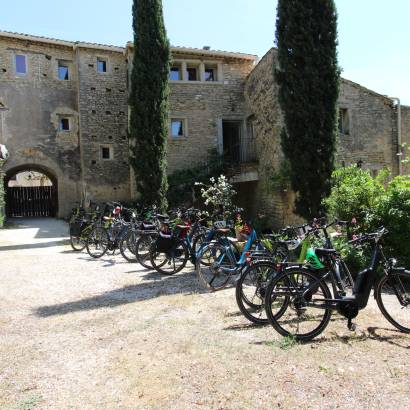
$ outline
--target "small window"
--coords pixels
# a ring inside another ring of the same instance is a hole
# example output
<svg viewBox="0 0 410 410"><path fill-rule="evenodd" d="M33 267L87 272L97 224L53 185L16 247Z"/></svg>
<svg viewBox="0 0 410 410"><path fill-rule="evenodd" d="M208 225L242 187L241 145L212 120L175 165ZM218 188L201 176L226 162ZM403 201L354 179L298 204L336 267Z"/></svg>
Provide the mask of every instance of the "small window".
<svg viewBox="0 0 410 410"><path fill-rule="evenodd" d="M59 80L69 80L69 65L68 63L63 61L59 61L58 64L58 76Z"/></svg>
<svg viewBox="0 0 410 410"><path fill-rule="evenodd" d="M218 81L217 74L217 67L212 65L205 65L205 81L212 82Z"/></svg>
<svg viewBox="0 0 410 410"><path fill-rule="evenodd" d="M340 134L349 135L350 131L350 122L348 109L344 108L340 108L339 111L339 115L338 124Z"/></svg>
<svg viewBox="0 0 410 410"><path fill-rule="evenodd" d="M198 81L199 79L198 73L199 71L197 66L187 66L186 73L187 71L187 80L190 81Z"/></svg>
<svg viewBox="0 0 410 410"><path fill-rule="evenodd" d="M107 60L100 58L98 58L97 61L97 71L100 72L107 72Z"/></svg>
<svg viewBox="0 0 410 410"><path fill-rule="evenodd" d="M170 68L170 72L169 79L173 81L178 81L182 80L182 71L180 66L178 65L174 65Z"/></svg>
<svg viewBox="0 0 410 410"><path fill-rule="evenodd" d="M183 119L172 119L171 122L171 134L172 138L181 138L185 136L184 121Z"/></svg>
<svg viewBox="0 0 410 410"><path fill-rule="evenodd" d="M69 118L61 118L60 121L59 126L59 130L62 131L70 131L70 123Z"/></svg>
<svg viewBox="0 0 410 410"><path fill-rule="evenodd" d="M112 160L113 158L113 152L112 147L108 146L101 146L101 159L106 160Z"/></svg>
<svg viewBox="0 0 410 410"><path fill-rule="evenodd" d="M16 55L15 58L15 62L16 74L21 75L26 75L27 73L27 65L26 56L24 55Z"/></svg>

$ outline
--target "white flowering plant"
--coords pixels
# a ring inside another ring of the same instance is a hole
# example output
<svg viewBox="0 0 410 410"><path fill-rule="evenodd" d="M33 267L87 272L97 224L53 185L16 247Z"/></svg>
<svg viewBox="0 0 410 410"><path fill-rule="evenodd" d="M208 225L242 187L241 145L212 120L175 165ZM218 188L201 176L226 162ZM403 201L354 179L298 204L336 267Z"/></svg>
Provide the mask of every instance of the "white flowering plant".
<svg viewBox="0 0 410 410"><path fill-rule="evenodd" d="M241 209L236 207L233 203L233 198L237 193L224 175L220 175L217 179L211 176L209 185L197 182L194 184L197 186L201 186L201 194L205 205L214 208L214 212L222 214L225 218L232 216L235 212L239 212Z"/></svg>

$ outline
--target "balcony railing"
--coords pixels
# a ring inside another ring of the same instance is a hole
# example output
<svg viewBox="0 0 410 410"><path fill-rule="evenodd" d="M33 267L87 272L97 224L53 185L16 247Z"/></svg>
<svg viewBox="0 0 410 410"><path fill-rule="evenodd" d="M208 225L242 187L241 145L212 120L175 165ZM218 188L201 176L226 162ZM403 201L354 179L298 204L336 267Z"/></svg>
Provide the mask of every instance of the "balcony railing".
<svg viewBox="0 0 410 410"><path fill-rule="evenodd" d="M257 157L255 147L254 138L243 137L236 141L232 142L228 144L224 144L224 160L228 163L234 166L236 164L242 164L257 163Z"/></svg>

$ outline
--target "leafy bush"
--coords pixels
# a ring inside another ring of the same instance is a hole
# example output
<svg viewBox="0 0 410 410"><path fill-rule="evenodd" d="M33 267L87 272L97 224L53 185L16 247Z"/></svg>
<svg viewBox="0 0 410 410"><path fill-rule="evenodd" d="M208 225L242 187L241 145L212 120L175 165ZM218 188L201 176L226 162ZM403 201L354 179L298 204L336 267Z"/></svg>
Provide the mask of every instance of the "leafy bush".
<svg viewBox="0 0 410 410"><path fill-rule="evenodd" d="M196 196L200 194L199 190L195 186L195 182L206 183L212 177L216 177L224 173L225 165L223 159L216 150L210 150L207 162L196 167L177 171L168 176L168 180L169 186L167 196L168 202L171 207L180 206L178 205L185 204L192 205Z"/></svg>
<svg viewBox="0 0 410 410"><path fill-rule="evenodd" d="M360 226L364 228L368 228L367 220L370 210L374 209L377 201L384 192L384 188L382 184L372 177L369 172L354 166L337 169L332 175L332 188L330 196L324 202L330 216L343 220L350 220L355 217Z"/></svg>
<svg viewBox="0 0 410 410"><path fill-rule="evenodd" d="M327 207L329 216L344 220L357 219L359 231L375 231L382 225L390 231L385 240L385 248L387 255L396 257L405 265L410 266L410 248L408 244L410 233L410 175L395 177L391 182L387 183L387 172L381 172L377 178L372 178L368 172L356 167L349 167L336 170L333 174L333 187L330 195L324 202ZM361 265L362 268L368 254L352 248L345 244L339 243L351 267Z"/></svg>
<svg viewBox="0 0 410 410"><path fill-rule="evenodd" d="M410 176L395 177L387 188L385 194L380 197L374 210L374 213L371 217L372 226L375 229L380 226L384 226L390 231L386 238L386 247L387 253L400 259L406 266L410 266L410 249L409 245L410 231Z"/></svg>

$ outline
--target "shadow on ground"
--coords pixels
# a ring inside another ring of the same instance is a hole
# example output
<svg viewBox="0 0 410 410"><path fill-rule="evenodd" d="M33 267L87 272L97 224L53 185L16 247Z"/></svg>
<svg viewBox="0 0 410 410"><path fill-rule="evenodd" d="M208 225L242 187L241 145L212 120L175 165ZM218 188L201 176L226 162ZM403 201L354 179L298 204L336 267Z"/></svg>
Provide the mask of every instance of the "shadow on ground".
<svg viewBox="0 0 410 410"><path fill-rule="evenodd" d="M189 294L195 294L208 293L206 289L201 288L192 272L188 272L190 273L167 277L162 277L158 275L160 279L153 282L131 285L105 292L99 295L93 296L70 302L40 307L34 310L35 315L45 318L50 316L63 315L75 312L91 310L103 308L114 308L118 306L151 299L166 295ZM151 273L147 276L151 278Z"/></svg>
<svg viewBox="0 0 410 410"><path fill-rule="evenodd" d="M54 241L46 242L41 242L29 244L10 245L4 246L0 246L0 252L3 251L23 250L28 249L46 248L50 247L61 246L69 245L69 241L65 239L63 240Z"/></svg>

